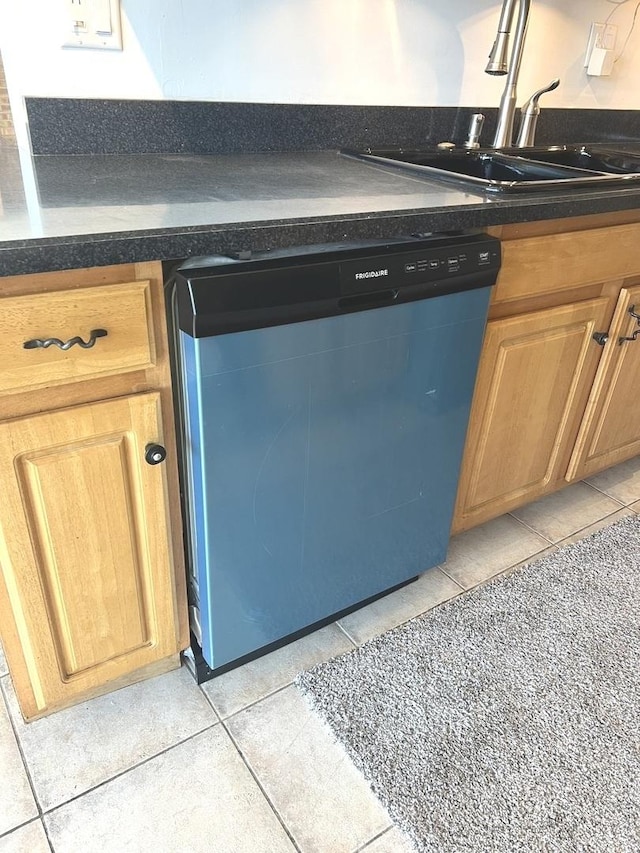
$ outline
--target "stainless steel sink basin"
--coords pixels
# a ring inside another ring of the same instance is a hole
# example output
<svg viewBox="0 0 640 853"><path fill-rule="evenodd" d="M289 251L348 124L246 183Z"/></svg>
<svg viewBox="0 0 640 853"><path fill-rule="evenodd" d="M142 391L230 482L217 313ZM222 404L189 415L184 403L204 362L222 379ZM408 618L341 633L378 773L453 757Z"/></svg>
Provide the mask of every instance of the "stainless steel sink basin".
<svg viewBox="0 0 640 853"><path fill-rule="evenodd" d="M388 167L402 170L423 178L454 183L461 187L495 193L534 192L576 189L601 189L640 185L640 155L597 146L582 146L572 145L529 148L525 149L473 150L458 148L444 150L436 148L420 150L390 149L367 149L363 151L342 151L343 154Z"/></svg>

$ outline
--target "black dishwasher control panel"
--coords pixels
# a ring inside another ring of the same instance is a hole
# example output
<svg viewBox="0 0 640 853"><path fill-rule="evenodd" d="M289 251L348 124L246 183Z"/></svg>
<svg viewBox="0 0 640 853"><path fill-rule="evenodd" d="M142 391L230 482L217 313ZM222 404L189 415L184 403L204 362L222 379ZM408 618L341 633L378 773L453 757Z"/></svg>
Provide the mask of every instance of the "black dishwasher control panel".
<svg viewBox="0 0 640 853"><path fill-rule="evenodd" d="M372 256L358 261L345 261L339 265L342 293L364 293L381 288L399 286L404 287L426 282L432 283L436 289L447 289L452 277L468 275L499 269L501 259L500 244L497 239L483 235L471 235L466 237L446 238L437 238L418 251L407 252L397 255Z"/></svg>
<svg viewBox="0 0 640 853"><path fill-rule="evenodd" d="M245 253L235 258L216 256L189 259L174 271L168 283L174 287L178 326L192 337L203 337L308 320L440 296L472 289L491 286L495 283L501 263L500 241L484 234L411 237L355 243L327 244L251 254Z"/></svg>

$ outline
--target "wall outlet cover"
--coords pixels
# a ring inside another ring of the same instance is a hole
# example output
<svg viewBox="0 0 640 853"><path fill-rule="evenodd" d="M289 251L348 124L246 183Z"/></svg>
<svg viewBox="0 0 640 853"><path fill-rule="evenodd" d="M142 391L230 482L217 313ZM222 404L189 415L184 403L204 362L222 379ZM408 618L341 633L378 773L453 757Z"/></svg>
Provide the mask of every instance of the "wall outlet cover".
<svg viewBox="0 0 640 853"><path fill-rule="evenodd" d="M122 39L120 13L120 0L62 0L63 12L63 35L62 47L102 49L111 50L122 50Z"/></svg>

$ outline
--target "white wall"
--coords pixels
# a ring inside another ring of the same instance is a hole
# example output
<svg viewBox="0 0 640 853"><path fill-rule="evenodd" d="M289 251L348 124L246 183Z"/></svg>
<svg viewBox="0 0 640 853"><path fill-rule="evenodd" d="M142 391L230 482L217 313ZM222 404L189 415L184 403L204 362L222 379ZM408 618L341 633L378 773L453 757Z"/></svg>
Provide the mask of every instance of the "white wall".
<svg viewBox="0 0 640 853"><path fill-rule="evenodd" d="M488 105L497 104L505 81L483 74L501 3L497 0L122 0L124 51L115 52L61 48L61 22L66 0L1 1L0 6L0 43L15 120L20 124L22 96L195 99L229 101L419 105ZM582 64L590 20L603 20L614 7L605 0L534 0L519 88L520 103L535 89L559 75L562 87L545 100L549 106L570 107L640 108L640 22L611 78L587 78ZM619 46L629 29L635 5L634 0L617 9L612 20L620 26Z"/></svg>

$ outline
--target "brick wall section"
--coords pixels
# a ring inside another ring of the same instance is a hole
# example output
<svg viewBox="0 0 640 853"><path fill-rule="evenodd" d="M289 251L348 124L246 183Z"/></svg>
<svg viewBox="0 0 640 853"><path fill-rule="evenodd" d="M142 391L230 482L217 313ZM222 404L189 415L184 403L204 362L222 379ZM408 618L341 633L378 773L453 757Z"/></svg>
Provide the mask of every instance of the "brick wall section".
<svg viewBox="0 0 640 853"><path fill-rule="evenodd" d="M15 136L14 127L9 102L8 94L2 62L0 55L0 138L15 140Z"/></svg>

